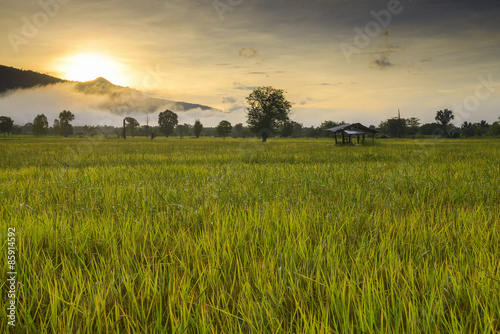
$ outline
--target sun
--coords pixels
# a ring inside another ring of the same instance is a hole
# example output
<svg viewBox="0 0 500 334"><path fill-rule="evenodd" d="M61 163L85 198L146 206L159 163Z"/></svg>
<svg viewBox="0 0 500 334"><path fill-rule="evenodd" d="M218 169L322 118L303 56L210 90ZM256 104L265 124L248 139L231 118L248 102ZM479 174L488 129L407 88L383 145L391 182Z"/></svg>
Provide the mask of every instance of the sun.
<svg viewBox="0 0 500 334"><path fill-rule="evenodd" d="M120 62L110 56L97 53L77 53L79 54L70 55L61 59L58 63L58 71L61 72L65 79L76 81L88 81L93 80L99 77L103 77L115 84L122 85L126 85L124 66L120 64Z"/></svg>

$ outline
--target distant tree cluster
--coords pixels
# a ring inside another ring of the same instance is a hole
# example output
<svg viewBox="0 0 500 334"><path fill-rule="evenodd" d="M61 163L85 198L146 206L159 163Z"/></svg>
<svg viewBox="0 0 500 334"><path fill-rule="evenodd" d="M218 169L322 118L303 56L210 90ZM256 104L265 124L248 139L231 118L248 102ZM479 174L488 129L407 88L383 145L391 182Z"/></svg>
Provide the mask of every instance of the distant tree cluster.
<svg viewBox="0 0 500 334"><path fill-rule="evenodd" d="M496 136L500 135L500 116L499 120L490 125L484 120L478 123L464 122L459 129L451 123L454 118L453 111L448 109L436 111L435 123L428 123L420 125L419 119L414 117L406 119L397 117L391 118L381 123L377 129L385 136L396 137L400 137L410 136L414 139L416 135L429 136L440 136L446 138L455 138L462 137L466 138L473 137L479 137L488 135L492 136Z"/></svg>
<svg viewBox="0 0 500 334"><path fill-rule="evenodd" d="M268 138L278 136L284 138L333 138L332 132L327 130L346 123L342 121L323 121L319 127L307 127L290 119L290 110L292 105L285 97L285 91L268 86L256 88L247 98L247 126L237 122L233 127L228 120L223 120L214 128L204 127L200 120L196 119L193 126L187 123L179 124L178 115L169 109L159 113L158 118L158 126L141 125L135 118L125 116L121 129L110 126L79 126L73 127L71 123L76 117L71 111L63 110L50 128L47 117L43 114L37 115L32 123L27 123L22 126L16 125L10 117L0 115L0 131L4 136L12 134L32 134L36 136L54 135L67 137L71 135L86 136L93 136L97 135L110 136L114 135L125 138L128 134L132 136L145 136L154 139L159 133L167 137L176 135L182 138L187 136L199 138L201 136L218 136L224 139L228 137L239 138L260 137L264 143ZM370 124L370 128L379 130L378 138L385 138L390 137L397 138L422 136L457 137L463 137L500 136L500 119L492 124L482 121L478 123L465 122L459 127L453 126L454 115L452 110L444 109L436 112L435 123L420 124L420 120L416 117L402 118L398 115L381 122L378 127Z"/></svg>

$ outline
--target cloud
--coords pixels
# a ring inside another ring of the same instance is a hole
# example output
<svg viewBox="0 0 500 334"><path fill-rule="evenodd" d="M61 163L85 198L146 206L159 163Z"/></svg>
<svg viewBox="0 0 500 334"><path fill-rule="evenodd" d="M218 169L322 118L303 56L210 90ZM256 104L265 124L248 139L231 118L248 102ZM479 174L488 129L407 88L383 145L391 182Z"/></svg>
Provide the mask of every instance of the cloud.
<svg viewBox="0 0 500 334"><path fill-rule="evenodd" d="M260 65L262 65L267 58L264 57L259 54L259 52L252 47L248 48L244 48L240 49L238 53L239 57L241 57L247 59L254 59L256 60L255 64Z"/></svg>
<svg viewBox="0 0 500 334"><path fill-rule="evenodd" d="M236 103L237 99L233 97L223 97L222 103L227 104L229 104Z"/></svg>
<svg viewBox="0 0 500 334"><path fill-rule="evenodd" d="M310 97L307 97L298 104L303 105L305 105L314 100Z"/></svg>
<svg viewBox="0 0 500 334"><path fill-rule="evenodd" d="M383 55L381 55L379 59L375 59L371 61L371 63L372 67L383 70L394 66L394 65L389 59L387 54Z"/></svg>
<svg viewBox="0 0 500 334"><path fill-rule="evenodd" d="M249 59L254 58L258 58L259 56L259 54L257 50L256 50L252 47L251 47L247 49L245 48L243 48L239 50L239 56L245 58Z"/></svg>
<svg viewBox="0 0 500 334"><path fill-rule="evenodd" d="M258 87L254 86L248 86L239 82L234 82L233 85L233 89L242 90L254 90Z"/></svg>

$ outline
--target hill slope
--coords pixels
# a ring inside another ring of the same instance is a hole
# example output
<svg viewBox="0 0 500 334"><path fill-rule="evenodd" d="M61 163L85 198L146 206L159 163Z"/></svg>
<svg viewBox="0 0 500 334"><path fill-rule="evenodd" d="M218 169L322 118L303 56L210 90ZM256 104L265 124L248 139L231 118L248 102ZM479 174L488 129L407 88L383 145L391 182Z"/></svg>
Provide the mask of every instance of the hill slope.
<svg viewBox="0 0 500 334"><path fill-rule="evenodd" d="M66 82L66 80L39 73L29 70L22 70L11 67L0 65L0 94L13 89L25 89L34 87Z"/></svg>

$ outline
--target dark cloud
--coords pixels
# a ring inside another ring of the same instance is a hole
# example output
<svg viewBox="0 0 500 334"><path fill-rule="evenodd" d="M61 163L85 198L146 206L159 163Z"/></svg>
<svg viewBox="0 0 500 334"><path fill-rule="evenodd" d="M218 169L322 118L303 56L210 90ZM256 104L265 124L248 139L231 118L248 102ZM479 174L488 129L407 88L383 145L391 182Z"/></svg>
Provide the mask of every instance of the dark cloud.
<svg viewBox="0 0 500 334"><path fill-rule="evenodd" d="M375 59L371 61L371 64L373 68L384 70L392 67L396 65L394 64L389 60L388 55L381 55L379 59Z"/></svg>

